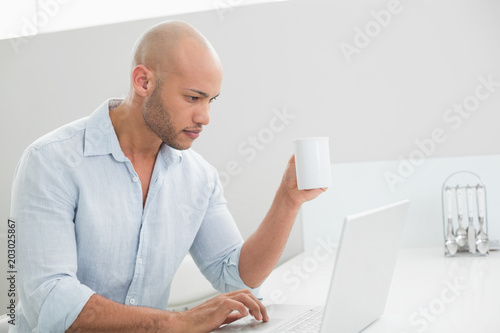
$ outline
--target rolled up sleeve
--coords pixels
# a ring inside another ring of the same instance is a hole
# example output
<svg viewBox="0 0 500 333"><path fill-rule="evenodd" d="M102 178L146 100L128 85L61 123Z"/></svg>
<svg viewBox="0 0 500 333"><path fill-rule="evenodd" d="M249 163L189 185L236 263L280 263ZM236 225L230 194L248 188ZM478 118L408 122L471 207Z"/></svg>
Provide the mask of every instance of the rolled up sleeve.
<svg viewBox="0 0 500 333"><path fill-rule="evenodd" d="M24 323L28 323L30 332L63 332L73 323L94 291L82 284L77 278L77 260L74 218L76 208L75 195L68 190L65 170L52 164L54 157L48 152L41 153L40 149L32 147L25 151L17 167L12 190L11 218L16 224L18 285L20 297L19 315L24 317Z"/></svg>

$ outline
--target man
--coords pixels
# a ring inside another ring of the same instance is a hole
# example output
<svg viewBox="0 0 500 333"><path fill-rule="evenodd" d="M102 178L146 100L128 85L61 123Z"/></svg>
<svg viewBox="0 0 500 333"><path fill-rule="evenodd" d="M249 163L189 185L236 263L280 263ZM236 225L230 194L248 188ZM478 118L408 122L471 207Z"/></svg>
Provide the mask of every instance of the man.
<svg viewBox="0 0 500 333"><path fill-rule="evenodd" d="M249 314L260 320L269 320L265 308L253 293L270 273L280 257L296 215L302 203L318 196L323 190L298 191L296 184L294 158L290 160L269 212L255 233L244 244L227 209L216 170L189 148L209 121L210 103L221 93L222 69L218 56L208 41L196 30L186 23L173 21L154 26L141 36L134 49L130 91L124 100L108 100L89 117L69 124L39 139L24 152L17 169L13 185L12 216L17 222L20 302L17 308L17 325L13 327L13 332L206 332ZM173 275L189 251L205 276L222 294L186 312L165 312Z"/></svg>

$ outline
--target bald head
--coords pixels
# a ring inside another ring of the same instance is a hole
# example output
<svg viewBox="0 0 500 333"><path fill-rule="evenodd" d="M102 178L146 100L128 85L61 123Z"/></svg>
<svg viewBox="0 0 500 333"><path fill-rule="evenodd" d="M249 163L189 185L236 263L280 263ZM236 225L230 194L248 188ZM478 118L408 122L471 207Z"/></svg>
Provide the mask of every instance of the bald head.
<svg viewBox="0 0 500 333"><path fill-rule="evenodd" d="M223 75L221 63L214 49L203 35L187 23L176 21L169 21L154 26L148 30L139 38L134 47L130 90L119 107L109 111L121 144L126 140L131 151L149 151L157 154L159 140L176 149L188 149L199 134L203 126L209 123L209 112L211 104L220 94Z"/></svg>
<svg viewBox="0 0 500 333"><path fill-rule="evenodd" d="M161 72L179 72L181 63L187 52L202 52L206 56L213 58L212 60L219 62L217 54L210 43L200 32L190 25L184 22L178 21L168 21L153 26L142 35L135 44L133 54L133 67L143 65L157 74Z"/></svg>

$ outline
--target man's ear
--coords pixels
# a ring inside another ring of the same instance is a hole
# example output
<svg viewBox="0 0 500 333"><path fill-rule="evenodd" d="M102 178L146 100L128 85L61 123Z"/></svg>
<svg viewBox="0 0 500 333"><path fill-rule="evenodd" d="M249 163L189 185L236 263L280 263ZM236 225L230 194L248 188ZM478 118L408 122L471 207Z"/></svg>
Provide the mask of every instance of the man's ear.
<svg viewBox="0 0 500 333"><path fill-rule="evenodd" d="M142 65L138 65L133 69L132 74L132 84L136 93L142 97L146 97L152 93L154 89L155 81L153 72L149 70L146 66Z"/></svg>

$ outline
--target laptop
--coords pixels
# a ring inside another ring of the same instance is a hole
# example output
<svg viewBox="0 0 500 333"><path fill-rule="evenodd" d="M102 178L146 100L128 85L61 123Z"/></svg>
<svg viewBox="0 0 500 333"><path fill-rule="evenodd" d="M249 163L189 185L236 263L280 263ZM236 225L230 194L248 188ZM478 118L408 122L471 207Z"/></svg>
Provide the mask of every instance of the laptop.
<svg viewBox="0 0 500 333"><path fill-rule="evenodd" d="M346 217L343 227L327 298L326 306L314 307L306 305L272 304L267 307L270 320L265 323L248 316L218 329L214 332L309 332L327 333L338 332L343 333L360 332L375 321L383 314L390 287L409 207L409 199Z"/></svg>

